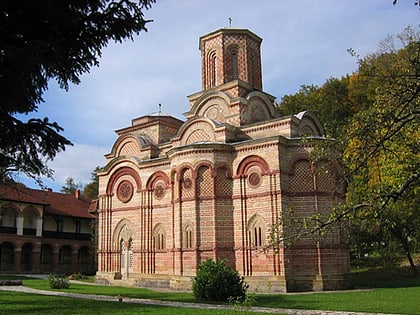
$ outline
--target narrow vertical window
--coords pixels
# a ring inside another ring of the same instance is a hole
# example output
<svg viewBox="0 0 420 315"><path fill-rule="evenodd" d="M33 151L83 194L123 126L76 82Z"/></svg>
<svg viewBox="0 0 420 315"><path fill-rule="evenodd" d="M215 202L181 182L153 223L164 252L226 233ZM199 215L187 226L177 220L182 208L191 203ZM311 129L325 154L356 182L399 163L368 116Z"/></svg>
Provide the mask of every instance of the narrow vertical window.
<svg viewBox="0 0 420 315"><path fill-rule="evenodd" d="M213 51L211 53L210 51L208 62L209 82L209 86L211 87L215 87L217 83L217 60L216 53L217 52Z"/></svg>
<svg viewBox="0 0 420 315"><path fill-rule="evenodd" d="M262 247L264 244L265 235L264 228L264 224L263 220L259 217L257 216L253 216L255 217L251 218L248 224L248 235L249 245L255 247Z"/></svg>
<svg viewBox="0 0 420 315"><path fill-rule="evenodd" d="M234 80L238 79L238 53L236 49L232 49L231 53L231 57L232 73L232 80Z"/></svg>
<svg viewBox="0 0 420 315"><path fill-rule="evenodd" d="M192 248L193 246L193 242L192 237L193 237L192 233L192 229L191 225L187 225L184 229L183 238L183 247L186 248Z"/></svg>
<svg viewBox="0 0 420 315"><path fill-rule="evenodd" d="M162 225L159 222L154 229L153 236L153 248L156 250L161 250L165 249L166 245L165 242L166 234L164 229Z"/></svg>

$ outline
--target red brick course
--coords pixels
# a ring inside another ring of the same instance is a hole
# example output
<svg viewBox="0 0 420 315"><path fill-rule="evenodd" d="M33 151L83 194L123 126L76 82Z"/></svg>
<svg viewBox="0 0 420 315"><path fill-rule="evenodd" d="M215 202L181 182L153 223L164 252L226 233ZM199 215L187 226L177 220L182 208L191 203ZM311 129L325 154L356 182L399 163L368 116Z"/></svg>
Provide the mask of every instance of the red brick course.
<svg viewBox="0 0 420 315"><path fill-rule="evenodd" d="M115 275L141 283L161 285L163 280L173 289L189 289L199 263L207 259L227 259L228 264L244 275L252 288L262 291L319 290L345 287L345 275L349 271L348 250L342 240L338 229L320 239L305 237L284 248L281 242L276 249L265 250L269 242L270 228L292 209L296 219L316 214L326 215L341 198L336 192L335 171L320 172L322 164L313 164L309 155L313 148L309 141L302 142L301 131L316 137L322 135L322 128L316 117L309 113L291 117L278 117L275 111L272 96L262 91L261 77L260 38L247 30L223 29L201 37L203 91L190 96L190 111L186 113L187 121L179 124L172 138L156 137L170 120L173 127L179 122L164 115L150 119L135 119L132 126L118 131L119 138L107 156L108 164L99 176L101 203L99 217L99 269L97 278L115 282ZM284 233L296 233L295 227L284 225Z"/></svg>

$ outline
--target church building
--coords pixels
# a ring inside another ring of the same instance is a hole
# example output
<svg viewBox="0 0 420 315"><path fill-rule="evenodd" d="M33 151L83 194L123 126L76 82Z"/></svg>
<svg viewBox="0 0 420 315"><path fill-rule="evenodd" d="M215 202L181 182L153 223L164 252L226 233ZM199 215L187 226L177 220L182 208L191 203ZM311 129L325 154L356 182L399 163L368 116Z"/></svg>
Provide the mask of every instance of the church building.
<svg viewBox="0 0 420 315"><path fill-rule="evenodd" d="M262 292L310 291L338 289L346 286L346 277L349 271L349 253L344 231L335 226L317 237L307 235L290 242L280 242L268 248L274 226L284 237L301 232L297 219L314 215L326 217L334 206L343 199L343 189L340 185L338 170L325 161L313 162L310 157L314 142L322 141L323 129L317 117L308 111L292 116L282 117L275 111L275 97L263 91L260 48L262 39L249 30L226 28L202 36L199 41L202 69L202 90L189 96L189 107L184 114L184 121L160 112L133 119L130 126L116 131L118 137L106 159L106 165L99 175L99 192L98 271L96 277L97 282L191 291L192 279L200 263L208 259L226 259L228 265L243 275L251 290Z"/></svg>

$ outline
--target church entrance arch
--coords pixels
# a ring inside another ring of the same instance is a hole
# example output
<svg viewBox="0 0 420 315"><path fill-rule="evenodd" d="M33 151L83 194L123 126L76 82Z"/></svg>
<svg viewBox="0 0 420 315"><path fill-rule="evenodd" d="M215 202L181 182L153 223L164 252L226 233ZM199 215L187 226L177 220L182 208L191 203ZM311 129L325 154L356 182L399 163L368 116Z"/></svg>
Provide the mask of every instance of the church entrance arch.
<svg viewBox="0 0 420 315"><path fill-rule="evenodd" d="M122 220L117 226L115 230L116 239L114 239L114 243L118 243L117 244L119 255L119 272L123 278L127 278L133 270L134 258L134 247L133 234L130 222L127 220Z"/></svg>

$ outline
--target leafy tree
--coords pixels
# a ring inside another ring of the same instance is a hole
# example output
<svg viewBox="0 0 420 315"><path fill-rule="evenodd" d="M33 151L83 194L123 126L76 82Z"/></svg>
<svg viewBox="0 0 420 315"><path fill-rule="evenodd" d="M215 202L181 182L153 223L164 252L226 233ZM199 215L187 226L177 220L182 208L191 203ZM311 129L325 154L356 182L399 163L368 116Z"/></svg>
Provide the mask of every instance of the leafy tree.
<svg viewBox="0 0 420 315"><path fill-rule="evenodd" d="M346 203L334 211L328 219L318 224L321 228L344 219L351 219L352 229L361 235L381 236L381 241L373 240L371 244L379 244L377 248L394 246L396 242L406 255L415 275L417 272L412 256L420 237L419 185L420 181L420 130L419 126L420 102L420 37L418 28L408 28L398 36L385 39L377 52L358 60L359 68L357 72L341 80L331 79L320 88L311 88L308 93L297 92L297 97L292 96L284 99L280 106L285 103L287 108L295 108L286 103L294 99L305 105L313 101L319 102L309 108L319 115L321 120L325 119L326 128L336 140L320 143L315 151L315 157L328 158L342 166L347 187ZM327 115L331 109L338 114ZM364 238L357 247L363 247ZM319 232L317 227L313 232ZM344 105L340 109L340 102Z"/></svg>
<svg viewBox="0 0 420 315"><path fill-rule="evenodd" d="M218 259L215 261L208 259L199 265L196 276L193 279L193 295L197 300L216 301L224 301L226 302L230 299L240 301L244 301L248 285L244 282L244 278L239 275L238 271L227 266L225 260Z"/></svg>
<svg viewBox="0 0 420 315"><path fill-rule="evenodd" d="M286 95L282 97L281 101L276 108L279 113L283 115L293 115L305 110L310 110L314 112L316 111L316 107L319 102L318 92L320 88L314 85L302 85L297 93L292 95Z"/></svg>
<svg viewBox="0 0 420 315"><path fill-rule="evenodd" d="M70 83L79 84L81 74L88 72L92 66L98 66L102 50L110 41L121 42L127 39L133 39L133 35L146 30L146 25L149 21L144 19L143 10L148 9L155 0L141 0L137 2L126 0L111 1L103 0L88 0L84 1L68 0L55 1L51 0L36 1L24 0L5 0L0 3L0 127L0 178L10 176L16 172L21 172L40 182L40 176L52 177L53 172L45 163L52 158L72 142L59 134L63 129L55 122L51 122L46 118L42 119L32 118L26 119L26 115L37 110L39 104L43 102L42 94L47 90L49 81L53 78L57 80L61 88L68 89Z"/></svg>
<svg viewBox="0 0 420 315"><path fill-rule="evenodd" d="M91 200L96 199L98 198L99 182L98 172L101 171L102 167L96 166L95 170L91 173L91 182L87 184L84 188L83 192L83 196Z"/></svg>
<svg viewBox="0 0 420 315"><path fill-rule="evenodd" d="M398 42L391 37L382 42L380 51L367 57L360 61L359 74L362 85L375 92L372 106L362 110L355 115L345 137L346 147L344 151L343 160L351 177L348 189L348 205L355 207L362 205L367 208L365 217L380 221L382 229L388 231L399 241L410 263L414 274L417 272L411 256L415 239L419 237L420 229L418 223L420 219L419 189L420 183L420 122L420 36L418 30L408 28L397 36ZM396 48L399 43L402 47Z"/></svg>
<svg viewBox="0 0 420 315"><path fill-rule="evenodd" d="M66 178L65 184L60 190L60 192L67 194L75 194L76 191L81 189L82 188L82 184L80 183L76 184L74 179L71 177L67 177L69 178Z"/></svg>
<svg viewBox="0 0 420 315"><path fill-rule="evenodd" d="M340 79L334 78L330 78L320 87L312 85L303 85L297 94L283 96L277 108L280 113L284 115L289 114L296 114L301 111L308 110L314 112L324 124L327 135L334 137L341 133L343 128L354 113L356 106L349 91L351 77L347 76Z"/></svg>

